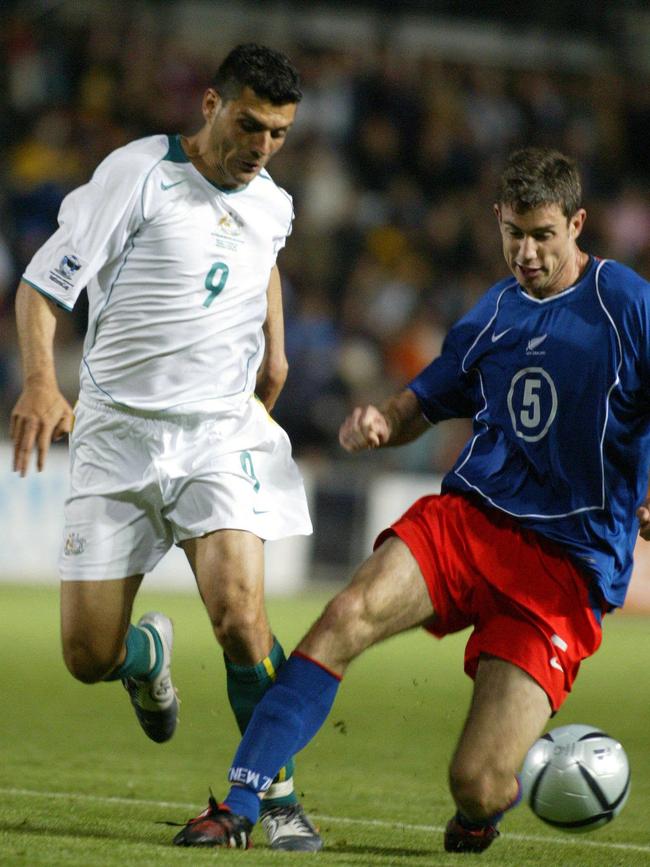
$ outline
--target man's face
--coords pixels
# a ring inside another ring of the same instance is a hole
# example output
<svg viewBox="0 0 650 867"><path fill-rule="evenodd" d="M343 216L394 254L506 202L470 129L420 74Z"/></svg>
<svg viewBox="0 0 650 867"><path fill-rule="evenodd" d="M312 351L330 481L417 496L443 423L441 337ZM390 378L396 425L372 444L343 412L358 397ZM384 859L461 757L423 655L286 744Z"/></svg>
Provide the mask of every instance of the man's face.
<svg viewBox="0 0 650 867"><path fill-rule="evenodd" d="M578 277L579 270L577 263L579 252L576 241L581 232L586 214L582 208L568 220L558 204L546 204L522 213L515 212L509 204L494 205L500 229L505 260L517 280L527 293L536 298L545 298L562 291L572 285Z"/></svg>
<svg viewBox="0 0 650 867"><path fill-rule="evenodd" d="M209 130L209 148L204 157L217 176L219 185L228 188L237 188L248 184L264 168L271 158L282 146L296 113L296 104L275 105L260 97L249 87L245 87L237 98L224 102L215 90L209 88L204 97L203 110Z"/></svg>

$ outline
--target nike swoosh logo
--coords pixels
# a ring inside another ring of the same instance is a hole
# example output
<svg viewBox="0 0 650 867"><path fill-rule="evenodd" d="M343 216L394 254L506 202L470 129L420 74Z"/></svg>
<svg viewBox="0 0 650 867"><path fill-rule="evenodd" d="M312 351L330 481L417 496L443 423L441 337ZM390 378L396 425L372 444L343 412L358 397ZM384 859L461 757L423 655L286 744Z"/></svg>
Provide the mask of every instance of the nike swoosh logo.
<svg viewBox="0 0 650 867"><path fill-rule="evenodd" d="M498 341L510 331L512 327L510 327L497 334L496 332L491 335L491 342L494 342L493 343Z"/></svg>
<svg viewBox="0 0 650 867"><path fill-rule="evenodd" d="M265 514L269 512L271 510L261 510L254 508L253 509L253 513L256 514Z"/></svg>
<svg viewBox="0 0 650 867"><path fill-rule="evenodd" d="M166 191L170 189L175 186L185 182L185 179L170 184L166 184L162 181L161 180L160 186L161 190Z"/></svg>

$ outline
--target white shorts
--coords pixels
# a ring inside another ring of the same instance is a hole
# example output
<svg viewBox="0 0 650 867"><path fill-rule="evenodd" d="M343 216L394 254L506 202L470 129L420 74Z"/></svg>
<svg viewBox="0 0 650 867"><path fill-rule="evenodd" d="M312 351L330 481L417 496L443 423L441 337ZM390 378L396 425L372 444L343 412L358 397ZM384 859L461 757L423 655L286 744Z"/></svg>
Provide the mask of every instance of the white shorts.
<svg viewBox="0 0 650 867"><path fill-rule="evenodd" d="M160 419L85 401L78 405L74 429L70 439L70 495L66 501L63 546L59 565L62 580L97 580L122 578L151 571L173 544L221 529L239 529L253 533L265 541L313 532L302 479L292 458L290 440L282 428L273 421L259 401L252 397L244 406L228 414L208 417L196 415Z"/></svg>

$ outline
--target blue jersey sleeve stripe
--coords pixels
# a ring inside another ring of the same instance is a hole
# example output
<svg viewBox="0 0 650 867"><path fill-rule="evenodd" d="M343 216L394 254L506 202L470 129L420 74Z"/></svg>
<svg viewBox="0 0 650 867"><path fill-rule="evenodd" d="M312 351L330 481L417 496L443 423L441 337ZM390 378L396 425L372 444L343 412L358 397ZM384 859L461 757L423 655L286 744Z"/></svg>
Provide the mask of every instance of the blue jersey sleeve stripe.
<svg viewBox="0 0 650 867"><path fill-rule="evenodd" d="M602 492L602 502L604 507L606 499L605 486L605 467L604 448L607 425L609 420L612 392L620 383L620 375L623 359L622 341L619 330L611 314L603 300L600 285L600 273L607 260L602 260L598 265L596 269L594 278L596 293L600 304L613 329L616 339L618 351L618 360L615 373L615 377L607 393L605 419L601 436Z"/></svg>
<svg viewBox="0 0 650 867"><path fill-rule="evenodd" d="M461 368L464 373L468 373L468 369L466 366L466 362L472 351L482 337L488 330L495 321L498 314L501 300L504 294L512 288L514 284L507 284L499 294L496 300L494 313L493 314L484 327L478 334L464 356L461 364Z"/></svg>

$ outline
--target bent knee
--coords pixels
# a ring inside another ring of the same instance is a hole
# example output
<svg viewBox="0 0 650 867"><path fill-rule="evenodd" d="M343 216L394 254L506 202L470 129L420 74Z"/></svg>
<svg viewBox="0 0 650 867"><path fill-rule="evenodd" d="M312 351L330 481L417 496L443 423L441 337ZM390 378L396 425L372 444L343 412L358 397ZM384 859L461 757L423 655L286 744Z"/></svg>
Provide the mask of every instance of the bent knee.
<svg viewBox="0 0 650 867"><path fill-rule="evenodd" d="M223 606L208 611L214 635L227 657L234 663L248 665L255 664L267 655L273 642L273 638L264 606L259 603Z"/></svg>
<svg viewBox="0 0 650 867"><path fill-rule="evenodd" d="M342 673L348 665L375 641L375 633L369 621L363 598L347 589L330 601L319 618L299 645L298 650L305 654L318 660L332 670Z"/></svg>
<svg viewBox="0 0 650 867"><path fill-rule="evenodd" d="M372 618L367 608L363 595L349 588L336 596L328 603L311 632L315 638L320 638L339 647L343 655L351 659L355 657L373 643L374 633L372 626Z"/></svg>
<svg viewBox="0 0 650 867"><path fill-rule="evenodd" d="M243 606L233 606L210 615L211 622L215 636L220 645L226 650L231 644L247 644L247 639L267 630L267 620L265 612Z"/></svg>
<svg viewBox="0 0 650 867"><path fill-rule="evenodd" d="M119 655L109 652L100 653L97 648L91 647L81 642L63 642L63 659L68 670L73 677L83 683L89 684L96 683L104 679L119 663Z"/></svg>
<svg viewBox="0 0 650 867"><path fill-rule="evenodd" d="M350 631L353 625L359 625L368 618L362 595L348 588L333 598L327 605L320 619L323 628L331 632L339 632L344 633Z"/></svg>
<svg viewBox="0 0 650 867"><path fill-rule="evenodd" d="M517 784L514 772L502 771L487 764L472 768L452 764L449 774L450 788L455 801L463 813L469 818L479 820L490 817L506 808L515 796Z"/></svg>

